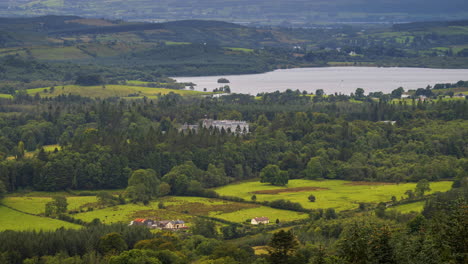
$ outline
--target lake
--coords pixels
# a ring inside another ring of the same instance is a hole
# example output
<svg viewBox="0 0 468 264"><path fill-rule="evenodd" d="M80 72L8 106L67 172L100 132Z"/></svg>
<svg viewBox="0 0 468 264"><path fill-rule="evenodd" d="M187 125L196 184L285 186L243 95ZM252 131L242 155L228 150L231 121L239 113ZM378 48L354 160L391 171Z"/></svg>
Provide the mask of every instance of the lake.
<svg viewBox="0 0 468 264"><path fill-rule="evenodd" d="M424 88L428 85L432 86L437 83L454 83L460 80L468 80L468 69L439 69L417 68L388 68L366 67L328 67L324 68L300 68L280 70L259 74L191 77L173 77L179 82L192 82L196 84L195 90L201 91L205 88L210 91L225 84L217 84L218 78L226 78L230 81L229 85L233 93L237 93L256 94L262 92L272 92L278 90L282 91L289 89L314 92L318 89L322 89L328 94L337 92L338 93L349 94L359 88L363 88L366 93L380 91L388 93L401 86L406 91L410 89Z"/></svg>

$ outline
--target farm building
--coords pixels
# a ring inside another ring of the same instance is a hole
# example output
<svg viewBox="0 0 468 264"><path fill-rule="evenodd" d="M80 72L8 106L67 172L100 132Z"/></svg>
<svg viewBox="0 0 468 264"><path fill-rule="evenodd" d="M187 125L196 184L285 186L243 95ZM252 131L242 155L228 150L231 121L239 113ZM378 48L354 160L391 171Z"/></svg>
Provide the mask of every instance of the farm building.
<svg viewBox="0 0 468 264"><path fill-rule="evenodd" d="M152 228L157 229L173 230L176 229L185 229L189 228L185 225L185 222L181 220L176 220L168 221L170 220L165 220L163 221L156 221L152 226Z"/></svg>
<svg viewBox="0 0 468 264"><path fill-rule="evenodd" d="M138 218L130 222L130 225L135 225L148 226L152 226L154 223L154 221L150 219L146 219Z"/></svg>
<svg viewBox="0 0 468 264"><path fill-rule="evenodd" d="M149 219L143 219L139 218L130 222L130 225L134 225L147 226L148 228L159 229L170 230L185 229L189 228L185 225L185 222L181 220L170 220L156 221Z"/></svg>
<svg viewBox="0 0 468 264"><path fill-rule="evenodd" d="M200 125L204 128L211 129L216 129L238 134L245 134L249 132L249 124L245 121L227 120L223 120L203 119L199 125L194 125L184 124L179 130L184 132L189 131L199 132Z"/></svg>
<svg viewBox="0 0 468 264"><path fill-rule="evenodd" d="M251 220L251 224L253 225L264 224L269 224L269 218L267 217L256 217Z"/></svg>

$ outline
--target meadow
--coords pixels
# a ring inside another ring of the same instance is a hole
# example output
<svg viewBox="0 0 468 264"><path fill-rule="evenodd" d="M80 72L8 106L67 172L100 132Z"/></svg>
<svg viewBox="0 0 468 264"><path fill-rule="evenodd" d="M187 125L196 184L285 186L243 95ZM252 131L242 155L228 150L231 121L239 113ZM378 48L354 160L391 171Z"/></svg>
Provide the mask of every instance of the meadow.
<svg viewBox="0 0 468 264"><path fill-rule="evenodd" d="M28 94L33 95L38 94L42 97L53 97L64 94L66 95L70 94L74 95L78 95L86 97L97 98L119 97L130 98L142 98L145 96L151 98L159 97L161 95L165 95L171 92L184 96L193 96L197 95L208 94L200 91L184 90L143 87L127 85L84 86L74 85L66 85L64 86L57 86L51 91L50 87L30 89L27 90Z"/></svg>
<svg viewBox="0 0 468 264"><path fill-rule="evenodd" d="M389 208L389 210L394 210L401 213L420 212L423 210L425 203L425 201L419 201L417 202L400 205L393 207Z"/></svg>
<svg viewBox="0 0 468 264"><path fill-rule="evenodd" d="M47 145L43 146L45 152L50 152L48 153L55 151L55 149L60 150L61 148L58 144L54 144L52 145ZM37 154L38 154L39 150L38 149L34 151L27 151L24 153L24 157L29 158L35 157L33 156ZM12 160L16 158L13 156L9 156L8 155L7 160Z"/></svg>
<svg viewBox="0 0 468 264"><path fill-rule="evenodd" d="M247 203L241 203L208 198L194 197L165 197L155 201L151 202L147 205L139 204L131 204L119 205L77 214L73 216L86 222L90 222L97 217L104 223L129 222L136 218L150 218L158 220L170 220L179 219L190 222L190 219L194 216L206 216L226 220L232 222L241 223L249 219L256 217L265 216L270 217L273 221L279 219L284 222L307 218L307 214L278 209ZM161 201L164 205L164 209L158 208Z"/></svg>
<svg viewBox="0 0 468 264"><path fill-rule="evenodd" d="M128 223L135 218L150 218L158 220L171 220L180 219L190 223L193 216L205 216L238 223L244 223L250 218L267 216L273 224L278 218L282 223L307 218L309 214L277 209L257 204L228 201L219 199L196 197L168 196L160 198L146 205L130 203L106 207L99 204L95 196L79 196L79 192L70 194L66 192L32 192L10 194L1 201L5 206L0 207L0 230L11 229L17 230L38 229L49 230L61 227L77 228L80 226L49 218L41 217L44 213L46 204L51 201L53 195L62 195L67 197L68 211L78 211L70 216L85 222L90 222L97 218L103 223L108 224L120 222ZM220 195L234 196L250 200L255 193L258 201L271 201L279 199L283 199L301 203L306 209L333 208L338 211L356 209L360 203L375 203L390 201L393 195L399 200L405 197L405 191L415 189L416 183L404 183L400 184L367 182L355 182L339 180L324 180L320 181L304 180L290 180L288 186L274 186L256 181L250 181L233 184L215 189ZM424 205L423 201L393 207L389 209L403 213L420 212ZM431 182L431 193L448 191L453 183L449 181ZM310 202L307 197L311 194L315 195L317 202ZM123 191L112 191L114 195Z"/></svg>
<svg viewBox="0 0 468 264"><path fill-rule="evenodd" d="M239 197L248 200L255 194L258 201L270 201L282 199L300 203L306 209L331 208L340 211L354 209L358 208L359 203L374 203L390 201L393 195L399 200L407 197L404 193L408 190L414 190L417 183L402 183L398 184L386 183L360 182L355 182L339 180L325 180L321 181L305 180L290 180L287 186L275 186L257 181L251 181L234 184L213 189L221 195ZM430 186L432 190L429 193L449 191L453 182L447 181L441 182L432 182ZM312 194L316 197L316 202L310 202L307 197Z"/></svg>
<svg viewBox="0 0 468 264"><path fill-rule="evenodd" d="M14 208L20 211L28 213L37 215L44 214L45 210L45 206L48 202L52 201L52 198L47 196L41 197L35 196L37 197L7 197L2 200L2 203L7 206ZM93 206L98 202L95 196L69 196L65 198L67 198L68 206L68 210L80 210L80 208L86 209Z"/></svg>
<svg viewBox="0 0 468 264"><path fill-rule="evenodd" d="M31 215L19 212L11 209L4 206L0 205L0 231L7 230L55 230L62 227L67 228L72 228L76 229L81 227L81 226L58 220L49 218Z"/></svg>

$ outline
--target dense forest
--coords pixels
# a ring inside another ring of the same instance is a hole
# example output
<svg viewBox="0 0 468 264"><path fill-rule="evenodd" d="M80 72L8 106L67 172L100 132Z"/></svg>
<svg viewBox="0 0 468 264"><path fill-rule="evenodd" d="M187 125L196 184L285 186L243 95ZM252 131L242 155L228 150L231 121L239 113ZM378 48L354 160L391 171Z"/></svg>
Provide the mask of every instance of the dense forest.
<svg viewBox="0 0 468 264"><path fill-rule="evenodd" d="M54 98L39 98L20 94L11 101L5 99L1 106L1 151L3 160L0 164L1 175L9 191L28 188L38 190L125 188L131 171L139 169L153 169L162 181L169 183L173 194L186 194L190 184L198 183L207 188L223 185L233 181L258 177L262 169L270 164L278 165L290 178L363 180L397 182L461 178L468 172L467 133L468 104L466 100L401 103L366 100L358 91L354 98L362 101L350 102L350 96L332 95L320 98L289 90L283 93L262 94L257 100L252 96L235 94L218 98L187 98L174 94L169 94L156 100L127 101L118 99L98 100L65 95ZM184 123L195 123L204 118L245 120L250 123L250 133L242 134L231 131L205 128L199 131L180 131L179 127ZM61 149L48 154L41 146L59 144ZM25 151L41 150L37 156L25 158Z"/></svg>

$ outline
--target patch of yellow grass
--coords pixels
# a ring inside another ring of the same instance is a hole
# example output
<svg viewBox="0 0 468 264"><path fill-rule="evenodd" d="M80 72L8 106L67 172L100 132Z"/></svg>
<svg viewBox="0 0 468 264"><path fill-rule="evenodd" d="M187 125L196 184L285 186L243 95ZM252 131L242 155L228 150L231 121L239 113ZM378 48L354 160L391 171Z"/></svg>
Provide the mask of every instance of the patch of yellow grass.
<svg viewBox="0 0 468 264"><path fill-rule="evenodd" d="M27 90L28 94L33 95L38 94L42 97L53 97L64 94L67 95L69 94L95 98L123 97L127 98L142 98L143 96L152 97L157 97L161 95L165 95L171 92L184 96L193 96L205 94L209 94L204 92L188 90L183 90L159 88L142 87L138 86L124 85L84 86L74 85L67 85L65 86L56 86L51 93L50 87L31 89ZM132 95L132 97L127 96Z"/></svg>

